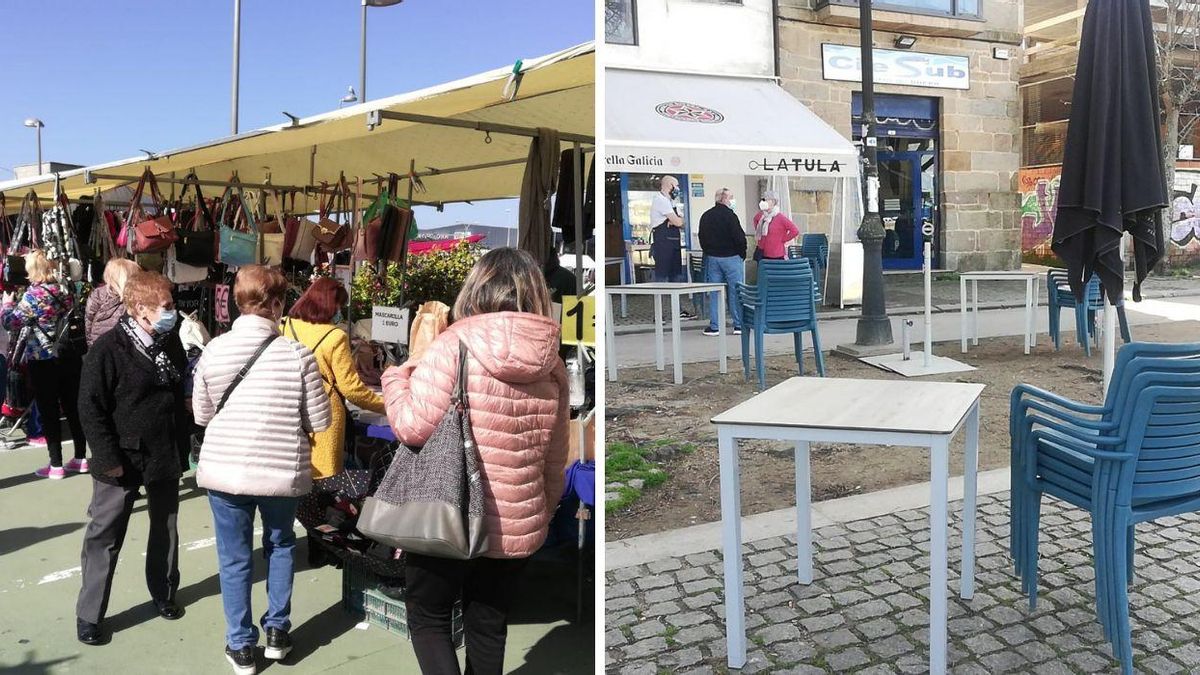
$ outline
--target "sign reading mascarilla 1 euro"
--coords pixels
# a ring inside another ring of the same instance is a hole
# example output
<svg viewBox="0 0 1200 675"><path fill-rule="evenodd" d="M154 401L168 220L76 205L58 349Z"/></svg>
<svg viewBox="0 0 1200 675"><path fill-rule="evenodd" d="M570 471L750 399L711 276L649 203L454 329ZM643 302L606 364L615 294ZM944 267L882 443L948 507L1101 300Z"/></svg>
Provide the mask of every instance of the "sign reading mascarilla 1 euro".
<svg viewBox="0 0 1200 675"><path fill-rule="evenodd" d="M564 345L581 344L595 347L595 296L564 296L560 319L562 326L562 341Z"/></svg>
<svg viewBox="0 0 1200 675"><path fill-rule="evenodd" d="M386 306L372 306L372 341L408 345L409 318L409 310Z"/></svg>

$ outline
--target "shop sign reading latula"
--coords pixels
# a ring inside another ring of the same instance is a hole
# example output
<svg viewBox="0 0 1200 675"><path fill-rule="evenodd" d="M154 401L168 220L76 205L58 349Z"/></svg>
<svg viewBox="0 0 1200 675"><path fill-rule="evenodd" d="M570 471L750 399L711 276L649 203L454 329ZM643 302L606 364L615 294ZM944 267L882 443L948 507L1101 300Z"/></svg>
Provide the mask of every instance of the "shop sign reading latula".
<svg viewBox="0 0 1200 675"><path fill-rule="evenodd" d="M873 49L875 83L965 90L970 89L969 59L965 57L883 49ZM861 56L859 47L824 43L822 47L823 67L823 77L828 80L861 82Z"/></svg>
<svg viewBox="0 0 1200 675"><path fill-rule="evenodd" d="M841 174L843 170L843 161L800 157L764 157L760 160L750 160L747 167L754 172L770 172L803 173L809 174L820 173Z"/></svg>

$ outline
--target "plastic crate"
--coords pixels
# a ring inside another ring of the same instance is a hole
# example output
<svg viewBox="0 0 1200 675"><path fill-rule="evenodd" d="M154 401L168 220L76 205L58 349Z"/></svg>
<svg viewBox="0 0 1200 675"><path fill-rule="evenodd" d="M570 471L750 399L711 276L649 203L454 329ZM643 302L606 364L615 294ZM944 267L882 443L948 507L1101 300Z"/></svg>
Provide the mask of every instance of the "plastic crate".
<svg viewBox="0 0 1200 675"><path fill-rule="evenodd" d="M382 628L392 633L410 639L407 619L406 607L403 599L394 599L376 590L368 590L363 593L366 616L368 623ZM452 613L452 637L456 647L461 647L463 643L463 623L461 601L457 601L454 606Z"/></svg>
<svg viewBox="0 0 1200 675"><path fill-rule="evenodd" d="M342 605L345 610L361 614L365 613L365 592L379 587L378 577L361 566L348 562L343 565L342 574L342 584L343 588Z"/></svg>

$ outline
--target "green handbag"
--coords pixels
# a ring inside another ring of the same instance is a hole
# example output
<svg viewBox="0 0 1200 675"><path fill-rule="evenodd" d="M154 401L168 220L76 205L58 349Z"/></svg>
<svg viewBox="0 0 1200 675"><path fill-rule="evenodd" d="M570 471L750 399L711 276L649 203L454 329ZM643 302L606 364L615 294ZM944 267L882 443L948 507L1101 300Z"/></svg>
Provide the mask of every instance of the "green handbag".
<svg viewBox="0 0 1200 675"><path fill-rule="evenodd" d="M223 200L220 219L219 238L219 261L229 266L238 267L261 263L261 235L255 222L252 209L247 204L238 179L234 176ZM238 229L239 215L245 217L246 229ZM238 204L234 208L234 196Z"/></svg>

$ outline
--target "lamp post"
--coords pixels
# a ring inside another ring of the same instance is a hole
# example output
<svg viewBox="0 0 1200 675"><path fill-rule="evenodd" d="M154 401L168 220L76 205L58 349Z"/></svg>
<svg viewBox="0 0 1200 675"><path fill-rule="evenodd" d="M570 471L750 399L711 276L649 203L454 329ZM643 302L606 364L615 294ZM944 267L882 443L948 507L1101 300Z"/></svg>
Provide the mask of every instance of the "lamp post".
<svg viewBox="0 0 1200 675"><path fill-rule="evenodd" d="M232 100L231 121L232 135L238 134L239 100L240 58L240 34L241 0L234 0L233 48L232 69Z"/></svg>
<svg viewBox="0 0 1200 675"><path fill-rule="evenodd" d="M385 7L399 4L404 0L362 0L361 9L361 32L360 55L360 85L359 89L360 101L367 102L366 83L367 45L367 7Z"/></svg>
<svg viewBox="0 0 1200 675"><path fill-rule="evenodd" d="M342 106L356 103L358 99L353 86L349 86L347 94L340 99L339 104L340 109Z"/></svg>
<svg viewBox="0 0 1200 675"><path fill-rule="evenodd" d="M42 139L42 129L45 125L39 118L29 118L24 121L24 127L35 128L37 135L37 149L38 175L43 174Z"/></svg>
<svg viewBox="0 0 1200 675"><path fill-rule="evenodd" d="M858 319L855 344L861 346L889 345L893 342L890 320L886 313L882 268L882 245L885 233L879 209L879 183L875 112L873 94L873 40L871 0L859 0L862 73L862 129L861 136L865 153L864 172L866 179L866 206L862 223L858 232L864 251L862 316Z"/></svg>

